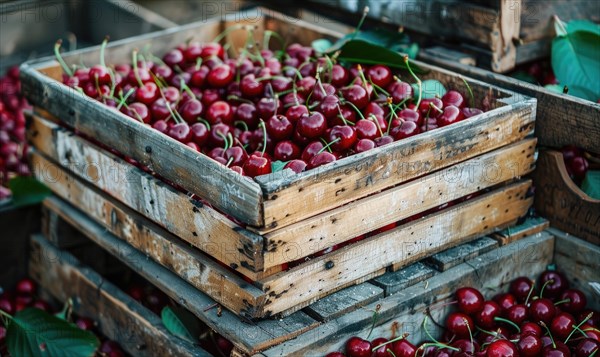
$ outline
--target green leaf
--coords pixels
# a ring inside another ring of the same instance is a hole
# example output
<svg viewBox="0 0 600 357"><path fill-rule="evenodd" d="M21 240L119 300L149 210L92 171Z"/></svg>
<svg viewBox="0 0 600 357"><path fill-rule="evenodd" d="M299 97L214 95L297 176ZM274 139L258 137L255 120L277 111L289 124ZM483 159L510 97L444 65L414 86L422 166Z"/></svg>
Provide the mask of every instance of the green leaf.
<svg viewBox="0 0 600 357"><path fill-rule="evenodd" d="M341 54L337 57L341 61L353 63L370 64L380 64L390 66L388 67L402 68L406 69L407 67L404 61L404 55L381 46L370 43L363 40L353 40L344 44L341 49ZM423 70L411 63L412 70L417 73L423 73Z"/></svg>
<svg viewBox="0 0 600 357"><path fill-rule="evenodd" d="M278 161L274 161L276 162L272 162L272 172L274 173L280 171L282 171L287 163L287 160L286 162Z"/></svg>
<svg viewBox="0 0 600 357"><path fill-rule="evenodd" d="M69 323L39 309L27 308L14 315L7 328L6 343L11 356L30 356L35 357L39 356L58 357L80 357L92 356L99 345L99 341L94 334L88 331L84 331Z"/></svg>
<svg viewBox="0 0 600 357"><path fill-rule="evenodd" d="M173 307L167 306L161 311L161 316L163 323L169 332L170 332L174 335L179 337L192 343L197 343L201 328L199 321L195 316L185 309L181 307Z"/></svg>
<svg viewBox="0 0 600 357"><path fill-rule="evenodd" d="M9 187L12 192L12 202L15 207L34 205L39 203L52 194L52 192L44 185L32 177L14 177L9 182Z"/></svg>
<svg viewBox="0 0 600 357"><path fill-rule="evenodd" d="M440 97L444 95L447 91L443 84L440 81L432 79L422 81L422 85L423 99L427 99L436 97L436 96ZM410 85L413 87L414 99L416 102L419 98L419 89L418 84L414 83Z"/></svg>
<svg viewBox="0 0 600 357"><path fill-rule="evenodd" d="M320 39L316 40L311 43L311 47L317 52L320 53L324 53L333 45L332 42L326 39Z"/></svg>
<svg viewBox="0 0 600 357"><path fill-rule="evenodd" d="M555 93L563 94L563 92L564 86L563 86L559 84L549 84L543 87Z"/></svg>
<svg viewBox="0 0 600 357"><path fill-rule="evenodd" d="M581 189L589 196L594 199L600 200L600 171L594 170L588 171L582 184Z"/></svg>
<svg viewBox="0 0 600 357"><path fill-rule="evenodd" d="M354 32L348 34L338 40L332 47L327 50L328 53L332 53L339 50L348 42L355 40L360 40L368 42L372 44L380 46L394 50L394 46L403 44L405 45L410 43L409 37L400 32L393 32L381 29L376 29L374 30L370 30Z"/></svg>
<svg viewBox="0 0 600 357"><path fill-rule="evenodd" d="M600 96L600 25L595 24L587 21L570 21L566 26L566 34L563 30L552 42L552 50L551 54L552 66L556 77L560 83L569 87L569 94L589 100L596 101Z"/></svg>

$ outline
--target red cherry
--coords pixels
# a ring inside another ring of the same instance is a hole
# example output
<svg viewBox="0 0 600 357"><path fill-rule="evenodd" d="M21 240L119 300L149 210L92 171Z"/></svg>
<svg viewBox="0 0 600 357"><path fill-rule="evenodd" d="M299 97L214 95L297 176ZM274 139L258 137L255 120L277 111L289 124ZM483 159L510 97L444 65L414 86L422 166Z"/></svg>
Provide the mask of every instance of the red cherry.
<svg viewBox="0 0 600 357"><path fill-rule="evenodd" d="M178 49L173 49L165 54L162 59L165 64L172 68L176 66L182 67L180 66L182 66L185 59L184 57L184 53Z"/></svg>
<svg viewBox="0 0 600 357"><path fill-rule="evenodd" d="M381 347L372 352L371 357L392 357L392 355L386 349L390 348L390 344ZM371 341L371 347L374 348L387 342L388 342L388 339L380 337Z"/></svg>
<svg viewBox="0 0 600 357"><path fill-rule="evenodd" d="M273 89L276 93L279 93L287 91L292 89L293 85L292 83L293 83L292 79L286 77L280 76L276 76L272 78L270 82Z"/></svg>
<svg viewBox="0 0 600 357"><path fill-rule="evenodd" d="M538 336L529 334L521 337L517 343L520 353L522 357L535 357L540 355L542 351L543 347L541 339Z"/></svg>
<svg viewBox="0 0 600 357"><path fill-rule="evenodd" d="M355 105L357 108L362 109L366 107L369 102L369 97L367 91L361 86L355 84L348 87L341 88L342 97L343 95L344 100L348 101Z"/></svg>
<svg viewBox="0 0 600 357"><path fill-rule="evenodd" d="M552 344L544 347L543 349L542 356L547 357L571 357L571 354L569 348L563 343L559 341L556 341L556 346L555 348Z"/></svg>
<svg viewBox="0 0 600 357"><path fill-rule="evenodd" d="M357 135L358 139L370 139L372 140L379 136L379 132L377 126L374 121L362 119L357 121L354 127Z"/></svg>
<svg viewBox="0 0 600 357"><path fill-rule="evenodd" d="M540 326L536 323L532 322L525 322L520 326L521 330L521 336L530 335L528 334L534 335L539 337L542 336L542 330Z"/></svg>
<svg viewBox="0 0 600 357"><path fill-rule="evenodd" d="M96 65L91 67L89 71L89 77L93 83L91 84L96 85L96 84L100 85L110 85L112 82L111 76L109 70L105 67L100 65Z"/></svg>
<svg viewBox="0 0 600 357"><path fill-rule="evenodd" d="M547 324L550 324L556 313L556 308L552 301L546 298L541 298L535 300L530 303L529 309L529 316L533 322L537 322L542 321Z"/></svg>
<svg viewBox="0 0 600 357"><path fill-rule="evenodd" d="M375 148L376 146L375 142L373 140L367 139L359 139L355 145L354 150L358 153L368 151Z"/></svg>
<svg viewBox="0 0 600 357"><path fill-rule="evenodd" d="M309 111L307 107L303 105L299 104L298 105L294 105L288 108L285 114L285 115L292 123L296 124L299 120L301 117L309 115Z"/></svg>
<svg viewBox="0 0 600 357"><path fill-rule="evenodd" d="M407 340L406 339L402 339L400 340L392 343L392 347L391 350L394 354L397 357L414 357L416 354L417 350L416 346L415 346Z"/></svg>
<svg viewBox="0 0 600 357"><path fill-rule="evenodd" d="M210 105L206 113L206 118L210 124L224 123L225 124L232 124L233 120L234 113L229 103L222 101L216 101Z"/></svg>
<svg viewBox="0 0 600 357"><path fill-rule="evenodd" d="M244 164L248 157L247 153L245 152L243 148L238 146L234 146L225 150L224 157L229 166L241 166Z"/></svg>
<svg viewBox="0 0 600 357"><path fill-rule="evenodd" d="M213 147L223 147L225 144L225 140L232 131L231 126L221 123L211 126L209 137L209 144Z"/></svg>
<svg viewBox="0 0 600 357"><path fill-rule="evenodd" d="M569 300L562 304L561 308L567 312L574 314L581 312L585 307L587 303L587 299L585 295L581 290L575 289L569 289L564 291L561 295L560 300Z"/></svg>
<svg viewBox="0 0 600 357"><path fill-rule="evenodd" d="M304 171L306 169L307 165L305 161L301 160L290 160L284 167L285 169L289 168L290 169L296 173L300 173Z"/></svg>
<svg viewBox="0 0 600 357"><path fill-rule="evenodd" d="M458 312L454 312L449 314L446 320L445 326L449 332L455 335L459 338L469 338L470 336L469 329L473 331L475 325L474 324L470 316L463 313Z"/></svg>
<svg viewBox="0 0 600 357"><path fill-rule="evenodd" d="M18 281L15 290L17 294L26 295L34 295L37 289L37 285L33 280L28 278L25 278Z"/></svg>
<svg viewBox="0 0 600 357"><path fill-rule="evenodd" d="M224 56L224 48L218 43L210 42L212 43L206 43L202 45L201 57L204 58L213 57L211 56L216 56L219 58L223 58Z"/></svg>
<svg viewBox="0 0 600 357"><path fill-rule="evenodd" d="M494 301L485 301L482 305L481 310L475 313L474 318L478 326L489 330L494 328L496 324L495 318L501 316L501 307Z"/></svg>
<svg viewBox="0 0 600 357"><path fill-rule="evenodd" d="M582 340L576 347L574 352L576 357L587 357L592 356L595 352L597 355L600 348L600 342L596 340L587 338L587 339Z"/></svg>
<svg viewBox="0 0 600 357"><path fill-rule="evenodd" d="M400 140L419 134L421 131L419 127L416 122L410 121L403 121L400 125L393 128L390 132L391 136L393 136L394 140Z"/></svg>
<svg viewBox="0 0 600 357"><path fill-rule="evenodd" d="M478 108L462 108L461 111L465 119L473 117L480 114L483 114L483 110L482 110Z"/></svg>
<svg viewBox="0 0 600 357"><path fill-rule="evenodd" d="M523 304L517 304L509 308L507 312L507 319L513 322L518 325L519 325L526 321L528 317L528 311L527 307Z"/></svg>
<svg viewBox="0 0 600 357"><path fill-rule="evenodd" d="M584 309L579 315L578 321L581 321L585 319L591 314L591 316L586 322L586 324L597 327L600 327L600 313L597 311L590 309Z"/></svg>
<svg viewBox="0 0 600 357"><path fill-rule="evenodd" d="M342 108L339 109L339 98L334 95L327 95L321 102L319 108L322 114L327 118L332 118L338 115Z"/></svg>
<svg viewBox="0 0 600 357"><path fill-rule="evenodd" d="M558 297L565 290L569 288L569 284L566 278L560 273L556 271L550 270L546 270L540 275L539 280L539 287L544 286L545 283L550 282L544 287L543 293L545 297L554 298Z"/></svg>
<svg viewBox="0 0 600 357"><path fill-rule="evenodd" d="M312 114L307 116L301 117L297 124L297 129L299 134L305 137L310 139L315 138L322 136L327 128L327 123L324 116L318 112L313 112Z"/></svg>
<svg viewBox="0 0 600 357"><path fill-rule="evenodd" d="M455 106L451 105L444 108L443 113L437 117L436 124L437 122L438 127L442 127L453 124L460 121L464 118L462 113L460 109Z"/></svg>
<svg viewBox="0 0 600 357"><path fill-rule="evenodd" d="M15 311L15 307L13 302L6 296L0 296L0 310L2 310L7 313L12 315Z"/></svg>
<svg viewBox="0 0 600 357"><path fill-rule="evenodd" d="M248 127L252 129L256 128L258 121L258 112L254 104L246 103L241 103L237 108L235 112L235 120L239 121L243 121Z"/></svg>
<svg viewBox="0 0 600 357"><path fill-rule="evenodd" d="M194 71L190 79L190 85L199 88L203 87L203 86L206 81L206 77L207 77L210 70L207 66L201 66L198 70Z"/></svg>
<svg viewBox="0 0 600 357"><path fill-rule="evenodd" d="M337 157L333 154L327 151L324 151L312 157L307 164L307 168L308 170L321 166L328 164L332 162L336 161Z"/></svg>
<svg viewBox="0 0 600 357"><path fill-rule="evenodd" d="M218 88L223 88L227 86L234 80L235 74L231 67L225 64L220 64L222 65L218 65L211 69L206 78L207 81L210 86Z"/></svg>
<svg viewBox="0 0 600 357"><path fill-rule="evenodd" d="M310 161L314 156L322 150L324 146L322 142L320 141L314 141L306 145L301 155L301 159L306 162Z"/></svg>
<svg viewBox="0 0 600 357"><path fill-rule="evenodd" d="M291 137L294 129L292 122L286 117L282 115L275 115L266 120L266 128L267 132L272 139L277 141L287 139Z"/></svg>
<svg viewBox="0 0 600 357"><path fill-rule="evenodd" d="M301 152L299 147L291 141L287 140L278 143L275 145L273 156L275 160L284 161L288 161L300 158Z"/></svg>
<svg viewBox="0 0 600 357"><path fill-rule="evenodd" d="M348 84L350 77L349 72L342 66L338 64L334 64L329 74L331 80L331 84L335 86L336 87L342 87Z"/></svg>
<svg viewBox="0 0 600 357"><path fill-rule="evenodd" d="M246 175L250 177L254 177L271 173L272 171L271 164L271 160L266 156L259 152L255 152L248 158L242 167Z"/></svg>
<svg viewBox="0 0 600 357"><path fill-rule="evenodd" d="M382 65L376 65L368 69L366 77L371 80L372 83L380 87L384 88L390 84L393 78L392 72L389 67Z"/></svg>
<svg viewBox="0 0 600 357"><path fill-rule="evenodd" d="M184 120L189 123L192 124L197 122L198 118L200 118L203 112L203 106L200 100L194 99L190 99L181 105L179 112Z"/></svg>
<svg viewBox="0 0 600 357"><path fill-rule="evenodd" d="M190 141L192 137L192 133L188 124L186 123L178 123L169 128L167 132L167 135L174 139L183 143L186 143Z"/></svg>
<svg viewBox="0 0 600 357"><path fill-rule="evenodd" d="M331 145L331 149L338 151L344 151L353 147L357 140L357 135L355 130L351 126L345 125L341 126L337 125L330 130L328 137L329 142L337 141Z"/></svg>
<svg viewBox="0 0 600 357"><path fill-rule="evenodd" d="M283 109L283 107L280 100L276 98L271 98L263 97L256 103L256 107L260 118L269 118L274 115L280 113Z"/></svg>
<svg viewBox="0 0 600 357"><path fill-rule="evenodd" d="M551 322L549 326L555 339L563 340L571 333L576 322L574 318L571 314L565 312L561 312L556 315Z"/></svg>
<svg viewBox="0 0 600 357"><path fill-rule="evenodd" d="M408 98L413 98L413 90L411 85L406 82L396 81L389 85L387 89L391 96L394 104L397 104Z"/></svg>
<svg viewBox="0 0 600 357"><path fill-rule="evenodd" d="M154 82L144 83L144 85L138 88L135 93L135 99L140 102L146 105L151 105L155 100L159 98L160 94L158 86Z"/></svg>
<svg viewBox="0 0 600 357"><path fill-rule="evenodd" d="M166 134L170 126L169 125L165 120L156 120L152 125L153 128L158 131L164 134Z"/></svg>
<svg viewBox="0 0 600 357"><path fill-rule="evenodd" d="M264 90L264 85L262 81L257 81L254 74L248 74L242 78L240 84L240 88L241 92L244 97L249 98L257 97L263 94Z"/></svg>
<svg viewBox="0 0 600 357"><path fill-rule="evenodd" d="M393 137L392 137L388 135L385 135L374 139L374 141L377 147L379 147L390 144L394 141Z"/></svg>
<svg viewBox="0 0 600 357"><path fill-rule="evenodd" d="M442 98L443 106L446 107L451 105L459 108L463 108L466 105L463 95L457 91L453 90L449 90Z"/></svg>
<svg viewBox="0 0 600 357"><path fill-rule="evenodd" d="M459 339L451 343L452 347L458 348L460 351L456 352L453 356L472 356L475 352L479 351L479 344L475 341L472 342L470 339Z"/></svg>
<svg viewBox="0 0 600 357"><path fill-rule="evenodd" d="M512 294L520 301L525 301L530 292L531 289L533 289L533 281L526 277L519 277L511 281L509 289L511 294Z"/></svg>
<svg viewBox="0 0 600 357"><path fill-rule="evenodd" d="M209 131L204 123L196 123L192 125L191 125L190 129L191 133L191 139L198 147L202 147L207 141L209 137Z"/></svg>
<svg viewBox="0 0 600 357"><path fill-rule="evenodd" d="M576 157L582 156L583 154L582 150L577 147L573 145L568 145L561 148L561 152L563 155L563 160L567 163L571 160Z"/></svg>
<svg viewBox="0 0 600 357"><path fill-rule="evenodd" d="M502 340L497 340L488 345L486 357L519 357L519 352L515 344L507 340L501 339Z"/></svg>
<svg viewBox="0 0 600 357"><path fill-rule="evenodd" d="M570 171L571 172L572 172L576 179L580 180L584 179L589 168L589 164L585 157L581 156L578 156L569 161L568 164Z"/></svg>
<svg viewBox="0 0 600 357"><path fill-rule="evenodd" d="M443 108L443 103L440 98L435 97L437 98L428 98L424 99L420 102L418 110L421 115L423 116L427 116L429 112L429 117L433 118L438 116L439 112L435 109L431 108L431 105L435 106L436 108L441 109Z"/></svg>
<svg viewBox="0 0 600 357"><path fill-rule="evenodd" d="M346 342L346 346L345 348L347 357L371 357L371 346L370 342L362 339L358 337L352 337Z"/></svg>
<svg viewBox="0 0 600 357"><path fill-rule="evenodd" d="M513 294L507 293L501 293L503 294L496 295L493 299L500 307L502 311L502 313L504 316L509 308L517 303L516 299Z"/></svg>

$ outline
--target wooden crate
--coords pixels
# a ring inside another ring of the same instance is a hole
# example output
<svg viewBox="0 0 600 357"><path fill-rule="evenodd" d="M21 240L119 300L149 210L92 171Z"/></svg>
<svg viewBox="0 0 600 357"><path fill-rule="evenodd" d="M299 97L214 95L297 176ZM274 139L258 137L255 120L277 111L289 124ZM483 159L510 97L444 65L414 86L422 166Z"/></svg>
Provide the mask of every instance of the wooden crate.
<svg viewBox="0 0 600 357"><path fill-rule="evenodd" d="M50 230L76 230L130 267L182 305L213 329L233 342L237 350L235 356L253 354L277 346L286 341L293 341L297 337L302 340L314 335L315 342L328 340L332 334L312 335L312 331L325 324L332 328L328 321L337 321L356 310L396 294L441 272L451 271L454 267L472 263L475 258L481 256L489 269L495 264L506 262L509 255L513 255L513 261L521 261L523 256L533 253L532 260L538 259L547 249L541 249L537 240L519 245L512 243L512 248L496 249L498 244L494 238L485 237L459 247L442 252L426 260L393 272L389 272L368 282L351 286L319 300L303 309L288 316L273 320L249 321L239 317L227 310L220 311L218 303L164 267L147 258L147 255L112 234L78 210L60 199L54 197L46 200L43 205L45 213L55 216L55 224ZM525 230L531 231L532 224L526 223L511 228L514 233L519 234ZM543 222L534 225L543 230ZM442 279L447 278L449 273L444 273Z"/></svg>
<svg viewBox="0 0 600 357"><path fill-rule="evenodd" d="M73 303L73 312L81 316L89 317L98 322L98 330L105 336L119 343L127 353L133 356L151 355L164 356L174 355L179 356L212 356L201 348L170 334L163 325L161 319L92 269L83 265L71 254L54 246L42 236L38 234L32 236L30 241L31 257L29 264L29 272L32 278L45 290L60 301L66 301L70 299Z"/></svg>
<svg viewBox="0 0 600 357"><path fill-rule="evenodd" d="M548 150L544 150L539 152L538 166L534 174L534 179L536 183L535 208L539 214L549 219L551 225L600 246L600 200L594 199L585 194L570 178L560 152Z"/></svg>
<svg viewBox="0 0 600 357"><path fill-rule="evenodd" d="M54 59L28 63L22 67L23 92L30 102L58 117L61 122L138 161L170 181L199 196L221 211L242 221L262 233L273 232L307 218L407 181L422 175L424 171L411 169L409 164L421 163L427 172L442 169L475 156L521 140L532 133L535 116L535 101L478 81L468 80L478 104L486 98L490 101L492 110L474 118L338 161L330 165L300 174L293 174L288 170L248 180L201 154L114 110L109 110L103 105L59 83L63 72ZM174 43L184 42L191 37L199 41L210 40L227 25L244 23L246 16L230 16L223 21L215 19L113 43L107 50L107 58L116 63L128 60L132 49L151 45L156 54L162 53ZM257 37L266 29L278 31L290 42L310 43L313 39L325 37L334 38L342 35L299 20L293 20L270 12L251 23L258 26ZM462 78L451 72L416 62L426 72L421 79L438 79L448 88L465 88ZM99 56L97 48L78 52L66 57L67 62L94 62ZM234 48L246 38L243 34L234 32ZM289 205L292 200L298 205Z"/></svg>
<svg viewBox="0 0 600 357"><path fill-rule="evenodd" d="M356 13L362 13L363 7L368 4L370 17L388 23L395 24L409 30L433 37L431 41L438 42L446 46L451 42L458 42L454 47L471 54L481 67L490 68L495 72L504 73L511 70L520 64L546 57L550 49L551 42L555 35L552 17L557 14L564 21L575 19L589 19L596 22L600 21L600 5L595 0L555 0L547 2L535 0L496 0L492 1L474 0L469 1L445 0L410 2L387 0L364 1L358 2L342 0L312 0L321 4L339 8Z"/></svg>
<svg viewBox="0 0 600 357"><path fill-rule="evenodd" d="M422 59L464 75L478 79L537 99L537 118L535 126L536 136L539 140L539 145L558 149L566 145L576 145L589 152L600 153L600 108L600 104L572 96L553 92L538 85L529 83L507 76L490 72L480 68L460 63L458 56L451 54L446 58L439 56L438 52L432 53L423 50L420 55ZM549 56L549 52L545 54Z"/></svg>
<svg viewBox="0 0 600 357"><path fill-rule="evenodd" d="M30 131L35 151L31 157L35 175L58 195L88 214L110 231L166 266L234 312L249 318L267 317L281 312L288 314L333 291L383 273L389 265L404 266L423 257L491 232L510 224L525 215L533 200L526 195L530 185L530 180L514 180L530 171L534 162L535 139L528 139L462 163L448 170L433 174L359 201L289 227L278 236L256 234L238 226L207 205L203 205L115 156L58 126L38 117L34 117ZM433 207L485 188L495 188L489 193L305 262L287 271L281 271L281 263L288 263L389 223L398 221ZM351 210L358 205L373 207L389 206L393 208L361 226L353 223L357 219ZM254 283L250 285L239 278L231 280L234 270ZM282 238L288 240L289 249L283 243L283 252L274 249ZM456 173L467 169L472 175L461 179ZM208 264L209 256L226 265ZM336 221L347 227L340 230ZM229 288L234 294L223 293ZM184 241L201 250L187 246Z"/></svg>

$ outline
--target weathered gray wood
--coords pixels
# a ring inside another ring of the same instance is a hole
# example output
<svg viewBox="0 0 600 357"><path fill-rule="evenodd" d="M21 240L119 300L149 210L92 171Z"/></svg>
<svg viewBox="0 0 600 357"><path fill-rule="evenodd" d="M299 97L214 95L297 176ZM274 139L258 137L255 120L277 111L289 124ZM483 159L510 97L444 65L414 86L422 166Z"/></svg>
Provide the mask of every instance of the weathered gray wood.
<svg viewBox="0 0 600 357"><path fill-rule="evenodd" d="M484 237L461 245L436 254L430 257L425 259L425 262L440 271L445 271L452 267L478 256L498 247L499 245L497 241L489 237Z"/></svg>
<svg viewBox="0 0 600 357"><path fill-rule="evenodd" d="M588 298L588 307L592 308L596 310L600 310L600 292L590 286L591 281L600 285L600 246L585 241L554 228L546 230L555 236L556 240L554 255L554 261L557 265L557 269L565 274L572 286L583 291Z"/></svg>
<svg viewBox="0 0 600 357"><path fill-rule="evenodd" d="M318 322L302 312L298 312L285 318L269 321L250 322L241 319L224 308L219 316L217 312L217 302L167 269L151 260L145 255L127 243L111 234L103 228L76 210L70 208L63 202L61 204L54 207L63 219L76 226L84 232L88 238L93 240L104 249L114 255L125 264L149 281L195 315L210 327L231 341L238 348L247 353L253 353L272 346L282 341L293 338L298 335L317 326Z"/></svg>
<svg viewBox="0 0 600 357"><path fill-rule="evenodd" d="M364 283L352 286L320 299L316 302L308 306L304 311L311 316L320 321L327 321L340 316L382 298L384 294L383 289L369 283Z"/></svg>
<svg viewBox="0 0 600 357"><path fill-rule="evenodd" d="M387 296L391 295L431 277L437 273L434 269L420 262L417 262L395 272L389 272L379 277L375 278L370 282L384 289L386 297Z"/></svg>
<svg viewBox="0 0 600 357"><path fill-rule="evenodd" d="M211 356L207 352L200 348L171 334L165 327L159 317L143 306L91 269L83 265L72 255L55 247L38 234L31 237L31 246L32 252L30 266L31 275L46 290L59 300L64 301L71 299L73 303L73 311L77 314L91 318L98 322L98 327L102 334L117 342L131 355L138 356L148 354L166 356L172 355L183 356Z"/></svg>
<svg viewBox="0 0 600 357"><path fill-rule="evenodd" d="M46 239L52 243L55 246L60 249L70 248L87 244L90 242L83 235L70 225L62 224L59 216L54 212L42 206L42 226L41 230Z"/></svg>
<svg viewBox="0 0 600 357"><path fill-rule="evenodd" d="M346 340L350 336L366 337L371 327L373 312L377 305L381 305L377 324L371 336L391 337L392 330L396 330L396 336L405 332L410 333L411 342L418 342L426 339L422 327L425 309L432 305L450 301L455 290L461 286L473 286L481 290L487 298L495 294L497 289L506 289L509 281L521 275L534 276L545 269L552 260L554 241L553 235L546 233L540 233L494 250L461 264L363 308L322 324L316 328L294 339L262 352L264 356L285 356L309 354L316 355L324 355L332 351L341 351ZM439 306L431 311L433 317L437 322L450 311L451 306ZM437 336L439 332L430 322L429 329Z"/></svg>
<svg viewBox="0 0 600 357"><path fill-rule="evenodd" d="M491 234L490 237L496 240L500 245L504 245L510 243L523 237L528 236L540 232L549 227L549 221L544 218L540 217L527 217L523 223L510 227L508 227L502 231Z"/></svg>

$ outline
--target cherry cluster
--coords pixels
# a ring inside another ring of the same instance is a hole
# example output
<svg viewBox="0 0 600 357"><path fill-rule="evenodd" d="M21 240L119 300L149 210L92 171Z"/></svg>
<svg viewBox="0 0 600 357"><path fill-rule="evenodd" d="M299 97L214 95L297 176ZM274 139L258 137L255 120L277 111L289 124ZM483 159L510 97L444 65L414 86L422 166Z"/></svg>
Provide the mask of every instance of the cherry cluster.
<svg viewBox="0 0 600 357"><path fill-rule="evenodd" d="M563 159L568 173L571 178L576 184L581 185L586 175L589 168L589 163L585 156L585 152L581 149L573 145L569 145L562 148L561 151L563 155Z"/></svg>
<svg viewBox="0 0 600 357"><path fill-rule="evenodd" d="M539 276L537 283L526 277L519 277L510 282L509 292L499 294L487 301L477 289L470 287L463 287L456 290L455 295L457 309L446 317L444 326L445 330L440 341L434 339L427 330L426 319L423 325L425 333L432 339L415 346L406 339L407 334L390 340L380 337L370 341L355 336L350 338L345 344L345 353L337 352L328 353L327 357L440 357L453 356L470 357L537 357L587 357L594 356L600 349L600 313L586 307L588 299L581 290L570 288L568 280L560 272L548 269Z"/></svg>
<svg viewBox="0 0 600 357"><path fill-rule="evenodd" d="M28 278L24 278L18 281L13 291L5 291L0 294L0 310L12 315L26 308L36 308L52 314L60 312L50 304L37 296L37 284L32 280ZM77 327L83 330L91 331L97 335L102 342L98 350L101 356L112 357L125 357L126 355L120 346L114 341L103 338L96 329L97 324L90 318L79 316L71 316L71 319ZM5 340L7 330L0 319L0 355L4 356L8 355Z"/></svg>
<svg viewBox="0 0 600 357"><path fill-rule="evenodd" d="M28 109L29 105L25 99L20 93L19 68L15 66L10 68L5 76L0 77L0 201L10 196L10 190L7 188L9 179L14 175L26 176L31 175L27 164L26 155L27 147L25 139L25 118L23 112L24 109Z"/></svg>
<svg viewBox="0 0 600 357"><path fill-rule="evenodd" d="M441 97L422 99L422 89L417 94L411 84L399 78L385 65L362 66L357 64L348 67L336 62L336 58L318 54L311 48L295 43L280 51L268 50L268 42L259 49L250 35L249 40L237 58L231 58L218 40L208 43L192 42L180 45L158 58L149 53L133 51L131 64L120 64L109 67L104 62L105 39L101 48L100 63L89 68L69 68L60 57L60 41L55 48L55 53L65 72L63 83L159 131L243 175L251 177L272 173L275 161L297 173L424 132L455 123L484 112L468 104L461 92L450 90ZM419 89L421 82L411 69L406 57L405 62Z"/></svg>

